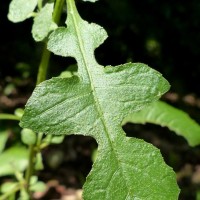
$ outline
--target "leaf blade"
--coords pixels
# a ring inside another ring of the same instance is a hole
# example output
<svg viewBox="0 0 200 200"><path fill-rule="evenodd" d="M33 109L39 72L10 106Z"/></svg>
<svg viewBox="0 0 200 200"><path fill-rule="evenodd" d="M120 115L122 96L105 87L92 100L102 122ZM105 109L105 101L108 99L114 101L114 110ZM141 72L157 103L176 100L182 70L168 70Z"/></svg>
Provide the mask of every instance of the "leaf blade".
<svg viewBox="0 0 200 200"><path fill-rule="evenodd" d="M4 151L0 154L0 164L1 162L0 169L0 176L12 175L15 174L16 171L24 171L28 164L28 152L26 148L22 146L14 146Z"/></svg>
<svg viewBox="0 0 200 200"><path fill-rule="evenodd" d="M94 164L93 168L87 178L86 184L84 185L84 189L83 198L88 200L97 199L102 199L106 200L113 199L119 200L124 199L149 199L155 200L153 199L173 200L178 198L178 192L176 183L174 180L174 173L171 168L166 168L162 158L158 149L147 143L141 140L133 138L120 138L119 144L121 140L121 144L117 148L118 160L114 159L114 156L111 149L107 149L99 147L97 159ZM172 182L174 187L166 187L167 184L162 184L160 183L167 182L169 186ZM114 163L116 162L122 163L120 164ZM102 166L99 164L103 162ZM158 182L160 185L158 188ZM143 155L141 158L141 154ZM118 166L122 166L119 168Z"/></svg>
<svg viewBox="0 0 200 200"><path fill-rule="evenodd" d="M53 78L38 85L34 91L26 106L24 114L20 123L21 126L33 129L34 131L45 132L48 134L79 134L88 135L94 137L99 145L98 154L93 171L95 171L94 177L97 177L96 184L102 186L105 180L97 179L105 174L97 169L103 169L104 165L108 165L110 161L105 159L111 158L113 164L115 169L119 169L114 176L114 180L118 180L121 184L126 183L130 188L125 192L128 199L133 197L133 195L126 194L130 190L138 193L138 198L142 198L141 193L145 188L132 188L132 180L125 180L134 176L127 170L123 171L123 162L127 163L125 155L127 154L130 158L129 150L126 146L134 147L134 140L127 139L120 126L122 120L127 113L141 109L146 106L151 102L156 101L161 95L167 91L169 87L169 83L156 71L143 64L135 64L131 63L114 67L109 66L105 68L97 63L94 57L94 50L106 39L107 35L103 28L95 24L82 20L77 11L73 0L67 0L68 6L68 11L67 28L58 28L51 34L48 44L48 49L57 55L74 57L78 65L78 75L70 78ZM163 181L163 187L169 188L173 184L173 197L176 198L179 192L176 182L174 174L169 167L164 164L163 165L171 178L170 181ZM86 185L86 191L85 195L89 195L87 188L94 188L93 182L88 181L94 175L89 175ZM124 193L122 190L119 191L114 187L111 175L112 188L117 190L117 196L122 197ZM134 169L136 155L131 160L130 166ZM140 175L134 174L138 180L144 178L140 172ZM171 197L171 190L164 195ZM112 168L107 168L108 172L112 174ZM107 195L107 191L103 189L103 196ZM125 90L119 88L124 84ZM157 157L161 158L161 154L157 153ZM147 193L152 193L151 187ZM128 91L124 96L123 94L126 89ZM101 195L95 199L102 199ZM89 196L85 198L90 200ZM136 84L140 81L140 85ZM135 104L132 105L132 100ZM141 150L140 155L143 155Z"/></svg>
<svg viewBox="0 0 200 200"><path fill-rule="evenodd" d="M9 6L9 8L8 19L13 22L21 22L30 17L31 17L31 13L33 12L37 5L37 0L28 0L30 1L24 0L12 0Z"/></svg>
<svg viewBox="0 0 200 200"><path fill-rule="evenodd" d="M192 147L200 144L200 126L192 119L191 119L189 115L182 111L178 109L173 107L166 103L161 101L159 101L154 103L147 108L137 113L133 113L129 116L125 118L122 124L126 124L127 122L138 123L143 123L141 124L150 123L160 125L164 127L168 127L171 131L173 131L179 135L184 137Z"/></svg>

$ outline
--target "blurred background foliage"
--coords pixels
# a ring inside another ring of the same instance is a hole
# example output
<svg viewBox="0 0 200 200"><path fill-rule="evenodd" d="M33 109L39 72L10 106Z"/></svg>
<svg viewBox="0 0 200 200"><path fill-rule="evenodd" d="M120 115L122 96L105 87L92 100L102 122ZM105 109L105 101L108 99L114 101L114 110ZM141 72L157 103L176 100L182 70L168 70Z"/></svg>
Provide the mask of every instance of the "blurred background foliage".
<svg viewBox="0 0 200 200"><path fill-rule="evenodd" d="M171 90L184 94L189 93L195 93L200 96L199 84L200 66L199 58L200 52L200 2L196 0L186 1L169 1L147 0L143 1L127 0L100 0L95 3L82 2L78 0L78 7L80 14L89 21L98 23L107 30L109 37L103 45L95 51L97 59L101 64L108 65L117 65L128 61L139 62L143 62L158 70L168 79L172 86ZM1 80L8 76L16 76L31 77L35 79L41 54L41 44L33 41L31 34L32 19L29 19L24 22L15 24L8 21L7 17L9 1L0 1L0 8L1 17L0 24L1 39L0 54L0 78ZM51 58L53 63L49 73L49 77L57 75L60 71L64 70L68 63L72 62L55 56ZM65 14L63 14L62 24L64 24L65 18Z"/></svg>
<svg viewBox="0 0 200 200"><path fill-rule="evenodd" d="M84 2L80 0L77 0L77 5L82 18L90 22L94 22L105 28L108 33L108 39L95 52L97 60L101 65L118 65L127 62L142 62L161 72L171 85L170 91L173 95L168 99L178 107L185 110L200 123L200 64L199 60L200 56L200 1L196 0L184 1L160 0L100 0L95 3ZM18 107L23 107L35 87L38 65L40 61L43 45L34 41L31 34L32 22L32 18L17 24L8 21L7 16L10 0L0 1L0 33L1 37L0 50L0 112L13 112ZM161 149L167 163L171 165L177 172L180 179L179 184L182 188L181 199L194 199L199 195L200 175L200 151L198 147L191 150L186 144L184 140L165 128L160 129L156 126L147 125L144 129L139 125L127 125L125 129L127 133L144 139L153 143ZM57 76L70 65L75 63L75 60L71 58L63 58L58 56L52 55L48 77ZM17 122L6 121L0 121L0 131L5 128L9 133L10 139L7 146L11 145L14 141L18 141L20 129ZM86 176L91 165L91 160L81 155L81 159L73 165L81 169L81 176ZM91 149L94 149L95 142L79 136L74 143L78 143L77 148L82 148L83 153L86 143L87 149L92 142ZM190 104L188 106L177 101L178 97L185 98L185 102ZM66 14L64 9L60 25L64 25ZM67 143L63 143L61 151L65 152ZM192 182L192 178L196 172L197 182ZM158 137L162 137L162 142L158 143ZM159 132L155 135L151 132ZM46 149L47 152L52 150ZM85 167L83 171L83 164Z"/></svg>

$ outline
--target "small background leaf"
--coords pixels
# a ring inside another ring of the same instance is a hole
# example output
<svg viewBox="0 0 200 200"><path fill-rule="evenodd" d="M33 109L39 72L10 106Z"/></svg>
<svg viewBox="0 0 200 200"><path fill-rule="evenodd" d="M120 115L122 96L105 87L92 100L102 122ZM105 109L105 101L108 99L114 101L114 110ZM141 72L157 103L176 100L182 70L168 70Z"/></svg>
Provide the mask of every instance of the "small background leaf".
<svg viewBox="0 0 200 200"><path fill-rule="evenodd" d="M35 170L43 170L44 169L43 160L41 152L38 152L36 155L36 161L35 166Z"/></svg>
<svg viewBox="0 0 200 200"><path fill-rule="evenodd" d="M21 135L21 139L23 143L27 145L31 145L35 144L36 140L36 133L29 129L25 129L27 128L23 129L22 128Z"/></svg>
<svg viewBox="0 0 200 200"><path fill-rule="evenodd" d="M26 148L22 146L14 146L6 150L2 153L0 155L0 164L1 162L0 169L0 176L11 175L15 173L15 171L24 171L28 163L28 152Z"/></svg>
<svg viewBox="0 0 200 200"><path fill-rule="evenodd" d="M23 21L31 16L32 11L33 12L37 5L38 0L12 0L9 7L8 19L13 22L19 22Z"/></svg>
<svg viewBox="0 0 200 200"><path fill-rule="evenodd" d="M50 31L54 30L57 26L56 23L53 22L52 17L54 3L47 3L41 10L38 14L34 19L34 21L32 29L32 34L35 41L41 41L45 39L48 35Z"/></svg>
<svg viewBox="0 0 200 200"><path fill-rule="evenodd" d="M64 78L69 78L73 76L74 75L78 75L77 72L77 67L78 69L77 64L73 64L75 65L70 65L67 69L67 70L61 72L61 75L60 73L59 77Z"/></svg>
<svg viewBox="0 0 200 200"><path fill-rule="evenodd" d="M144 109L144 110L134 113L125 118L122 124L124 125L128 122L145 124L146 123L151 123L167 127L179 135L183 136L188 142L191 146L199 145L200 143L200 128L199 124L194 121L189 115L181 110L178 109L173 107L166 103L161 101L157 101L157 102L152 103L149 107Z"/></svg>
<svg viewBox="0 0 200 200"><path fill-rule="evenodd" d="M22 115L23 117L24 109L20 108L17 108L14 112L15 115L19 117L20 117L21 120Z"/></svg>
<svg viewBox="0 0 200 200"><path fill-rule="evenodd" d="M4 130L1 130L0 133L0 153L4 150L7 140L9 136L9 135L8 131Z"/></svg>
<svg viewBox="0 0 200 200"><path fill-rule="evenodd" d="M1 193L5 193L9 192L15 188L18 184L17 182L6 182L2 184L1 187Z"/></svg>
<svg viewBox="0 0 200 200"><path fill-rule="evenodd" d="M51 140L51 143L54 144L59 144L63 142L64 138L63 134L62 136L53 136Z"/></svg>
<svg viewBox="0 0 200 200"><path fill-rule="evenodd" d="M44 182L40 181L36 182L36 183L31 185L30 188L31 191L38 192L44 192L47 188L46 184Z"/></svg>

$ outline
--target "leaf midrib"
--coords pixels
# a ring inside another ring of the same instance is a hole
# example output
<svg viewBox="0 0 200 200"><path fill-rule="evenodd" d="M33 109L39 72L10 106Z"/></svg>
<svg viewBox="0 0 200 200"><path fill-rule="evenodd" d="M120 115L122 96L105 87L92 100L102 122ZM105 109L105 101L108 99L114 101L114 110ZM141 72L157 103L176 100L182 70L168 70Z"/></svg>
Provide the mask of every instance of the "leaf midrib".
<svg viewBox="0 0 200 200"><path fill-rule="evenodd" d="M117 157L114 146L113 145L111 139L109 135L109 131L107 127L106 121L103 114L103 111L97 97L98 96L96 92L95 87L93 84L94 80L93 82L92 76L91 76L87 66L87 60L85 54L83 42L79 32L79 28L78 28L76 16L80 17L76 9L76 7L74 1L75 0L67 0L68 2L68 13L72 16L73 22L75 29L76 35L78 39L78 45L80 52L82 56L83 61L85 70L88 76L89 82L90 83L93 95L94 104L98 113L100 117L99 117L101 121L105 132L108 139L108 141L116 159L119 167L121 168L120 162ZM128 191L129 191L128 187L126 182L125 182L127 190ZM126 180L126 178L123 179ZM123 172L122 175L123 177ZM129 195L129 192L128 193Z"/></svg>

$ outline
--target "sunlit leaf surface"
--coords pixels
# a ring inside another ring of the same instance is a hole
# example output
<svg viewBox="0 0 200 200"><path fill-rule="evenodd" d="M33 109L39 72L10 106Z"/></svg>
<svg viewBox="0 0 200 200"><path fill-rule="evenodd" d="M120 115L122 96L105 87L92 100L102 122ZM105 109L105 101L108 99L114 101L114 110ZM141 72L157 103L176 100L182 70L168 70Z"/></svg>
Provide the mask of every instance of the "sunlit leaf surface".
<svg viewBox="0 0 200 200"><path fill-rule="evenodd" d="M107 34L103 28L93 23L89 24L80 17L77 11L73 0L67 0L68 14L66 23L68 28L58 28L51 34L48 44L48 49L57 55L74 57L78 64L78 75L70 78L53 78L38 85L32 95L26 106L25 112L20 126L30 128L37 132L40 131L49 134L80 134L92 136L97 140L99 146L96 160L84 186L84 192L83 196L85 200L109 200L113 199L118 200L126 199L171 200L177 199L179 191L176 181L175 174L171 168L166 165L159 151L152 145L138 139L126 137L121 127L121 123L125 116L133 112L140 110L154 101L158 100L160 96L168 90L169 86L168 82L163 78L161 74L145 65L140 63L129 63L113 67L111 66L103 67L96 62L94 55L94 50L106 40Z"/></svg>
<svg viewBox="0 0 200 200"><path fill-rule="evenodd" d="M167 127L171 130L184 137L192 147L200 144L200 128L199 124L192 119L189 115L182 111L169 105L166 103L161 101L157 101L149 106L149 107L144 109L144 110L134 113L131 114L123 120L123 124L125 124L128 122L145 124L146 123L151 123Z"/></svg>

